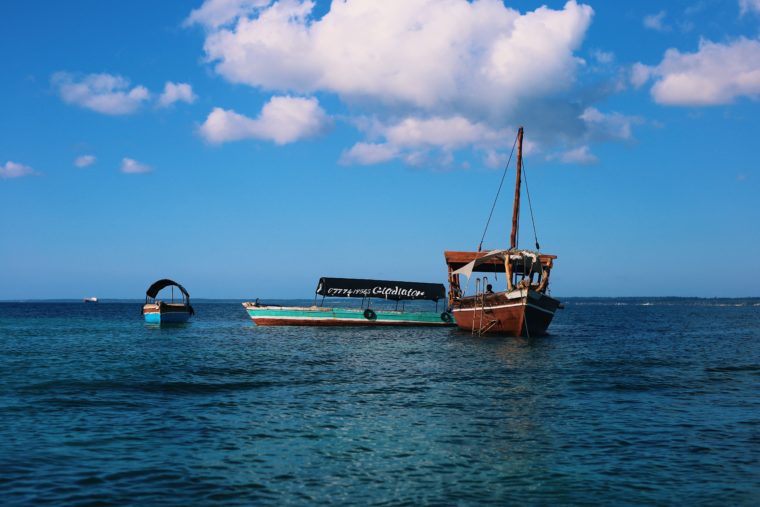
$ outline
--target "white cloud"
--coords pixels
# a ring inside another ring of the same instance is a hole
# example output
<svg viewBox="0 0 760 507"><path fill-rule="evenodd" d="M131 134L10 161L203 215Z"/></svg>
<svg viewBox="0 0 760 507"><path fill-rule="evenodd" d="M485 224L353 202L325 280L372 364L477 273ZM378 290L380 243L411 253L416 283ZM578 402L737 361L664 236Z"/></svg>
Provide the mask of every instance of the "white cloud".
<svg viewBox="0 0 760 507"><path fill-rule="evenodd" d="M590 146L584 145L582 146L568 150L550 158L555 158L564 163L571 164L580 164L584 165L591 164L598 162L598 158L590 152Z"/></svg>
<svg viewBox="0 0 760 507"><path fill-rule="evenodd" d="M186 83L180 83L166 82L163 93L159 96L158 103L158 107L167 107L174 103L179 101L189 103L193 103L198 97L193 93L191 85Z"/></svg>
<svg viewBox="0 0 760 507"><path fill-rule="evenodd" d="M123 158L122 163L120 168L121 172L131 174L137 174L151 172L152 168L148 165L139 162L133 159L129 158Z"/></svg>
<svg viewBox="0 0 760 507"><path fill-rule="evenodd" d="M385 129L384 136L391 144L402 147L409 146L434 146L450 150L474 144L488 145L503 144L510 134L502 131L496 131L491 129L483 123L473 123L463 117L454 117L444 118L436 117L424 119L410 117Z"/></svg>
<svg viewBox="0 0 760 507"><path fill-rule="evenodd" d="M580 119L584 121L589 139L597 141L607 141L611 140L624 141L628 141L633 139L632 126L644 123L641 117L624 115L616 112L608 113L604 113L593 107L589 107L580 115Z"/></svg>
<svg viewBox="0 0 760 507"><path fill-rule="evenodd" d="M760 13L760 0L739 0L740 14L744 15L749 12Z"/></svg>
<svg viewBox="0 0 760 507"><path fill-rule="evenodd" d="M580 71L587 63L577 56L593 17L593 8L573 0L556 9L543 6L524 13L504 5L503 0L411 0L388 2L345 0L332 2L327 11L316 11L313 0L289 0L275 1L209 0L187 18L187 24L200 23L207 29L204 47L207 60L224 79L278 95L331 93L348 106L347 122L357 125L365 137L341 154L342 164L370 164L395 159L416 165L457 160L452 154L459 150L469 150L494 164L512 144L516 125L527 123L532 141L548 149L552 143L562 142L564 146L585 144L594 139L623 140L631 137L630 124L619 118L596 122L578 118L602 96L621 89L607 86L599 93L587 93L589 87L577 80L600 76ZM304 136L296 124L293 135L274 134L288 124L267 125L262 115L255 119L218 107L211 112L199 130L206 140L217 143L246 138L269 139L282 144ZM598 51L589 53L599 64L613 64L614 53ZM590 130L601 128L602 124L616 128L614 136L589 135ZM374 118L371 128L358 125L357 116Z"/></svg>
<svg viewBox="0 0 760 507"><path fill-rule="evenodd" d="M29 175L35 174L34 170L29 166L11 161L7 161L4 165L0 166L0 178L3 179L17 178Z"/></svg>
<svg viewBox="0 0 760 507"><path fill-rule="evenodd" d="M655 102L668 105L687 106L702 106L732 103L737 97L749 97L753 99L760 97L760 40L741 38L733 42L724 44L701 40L698 51L694 53L682 53L675 49L668 49L660 65L649 67L638 64L638 71L634 67L634 76L638 73L639 77L638 82L642 83L651 76L655 81L651 89L651 94Z"/></svg>
<svg viewBox="0 0 760 507"><path fill-rule="evenodd" d="M484 165L492 169L503 168L509 160L508 155L509 154L501 153L495 150L486 150L483 160Z"/></svg>
<svg viewBox="0 0 760 507"><path fill-rule="evenodd" d="M321 134L330 126L330 120L315 98L304 98L285 96L277 96L271 98L264 106L256 119L249 118L234 111L215 107L200 128L201 135L209 142L220 143L250 138L274 141L278 145L286 144Z"/></svg>
<svg viewBox="0 0 760 507"><path fill-rule="evenodd" d="M554 160L568 164L580 164L584 165L598 163L598 157L592 153L589 143L598 142L629 142L633 140L633 126L645 123L644 119L638 116L630 116L615 112L605 113L594 107L588 107L577 117L584 124L584 134L577 139L584 143L563 151L546 154L546 160ZM570 146L574 145L568 142Z"/></svg>
<svg viewBox="0 0 760 507"><path fill-rule="evenodd" d="M708 6L708 0L699 0L684 9L684 15L689 16L693 16L705 11Z"/></svg>
<svg viewBox="0 0 760 507"><path fill-rule="evenodd" d="M242 16L233 27L225 27L210 31L205 43L207 57L218 73L231 81L271 90L294 90L301 93L323 91L335 93L347 100L359 99L419 109L430 114L456 112L483 117L490 116L501 118L523 100L567 90L572 84L581 61L572 54L580 46L593 14L592 8L570 0L561 11L542 7L524 14L506 7L498 0L471 2L460 0L409 0L402 2L373 2L349 0L332 3L330 11L317 21L311 18L314 2L284 1L256 10L254 17Z"/></svg>
<svg viewBox="0 0 760 507"><path fill-rule="evenodd" d="M87 167L91 165L96 161L96 157L93 155L83 155L76 158L74 162L74 166L81 168Z"/></svg>
<svg viewBox="0 0 760 507"><path fill-rule="evenodd" d="M388 144L380 144L359 142L342 154L340 162L345 165L370 165L385 162L396 158L399 154L396 148Z"/></svg>
<svg viewBox="0 0 760 507"><path fill-rule="evenodd" d="M594 107L587 107L579 117L585 128L584 135L579 138L585 142L577 147L546 155L546 160L555 160L569 164L591 164L599 162L597 156L592 153L589 143L594 142L627 142L633 140L633 126L643 124L645 119L637 116L629 116L617 112L605 113Z"/></svg>
<svg viewBox="0 0 760 507"><path fill-rule="evenodd" d="M595 50L591 52L592 57L600 64L607 65L613 63L615 59L614 53L600 50Z"/></svg>
<svg viewBox="0 0 760 507"><path fill-rule="evenodd" d="M258 7L263 7L269 4L271 0L206 0L200 8L194 9L185 21L185 25L200 24L210 28L215 28L228 23L238 17L249 13L253 11Z"/></svg>
<svg viewBox="0 0 760 507"><path fill-rule="evenodd" d="M144 86L136 86L131 88L128 80L120 76L108 74L91 74L84 76L78 76L63 71L53 74L51 81L53 85L58 91L61 97L66 103L73 104L105 114L116 115L130 114L136 111L142 103L149 99L150 94Z"/></svg>
<svg viewBox="0 0 760 507"><path fill-rule="evenodd" d="M662 32L671 30L670 26L664 23L664 19L667 15L666 11L663 10L655 14L645 16L643 20L643 24L646 28Z"/></svg>
<svg viewBox="0 0 760 507"><path fill-rule="evenodd" d="M640 63L635 63L631 68L631 82L634 87L639 88L645 84L649 80L652 75L652 71L651 67L645 65Z"/></svg>
<svg viewBox="0 0 760 507"><path fill-rule="evenodd" d="M435 159L440 164L442 160L452 160L452 151L471 146L481 151L494 149L506 145L514 134L515 129L494 130L484 123L474 123L461 116L452 117L432 117L428 118L408 117L394 123L384 124L377 120L360 123L360 127L372 138L383 139L383 143L371 143L359 142L342 155L341 162L345 164L371 164L383 162L398 157L411 165L420 165L426 161ZM437 156L431 157L434 152Z"/></svg>

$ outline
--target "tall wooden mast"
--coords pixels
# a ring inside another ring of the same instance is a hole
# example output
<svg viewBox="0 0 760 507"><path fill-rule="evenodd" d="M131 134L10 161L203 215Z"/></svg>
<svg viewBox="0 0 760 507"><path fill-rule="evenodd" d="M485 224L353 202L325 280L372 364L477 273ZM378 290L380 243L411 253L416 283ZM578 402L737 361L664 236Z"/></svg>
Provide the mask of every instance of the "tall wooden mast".
<svg viewBox="0 0 760 507"><path fill-rule="evenodd" d="M520 201L521 178L522 160L523 126L518 129L518 146L516 172L515 194L513 208L512 227L510 241L510 249L515 249L517 246L517 237L519 221Z"/></svg>

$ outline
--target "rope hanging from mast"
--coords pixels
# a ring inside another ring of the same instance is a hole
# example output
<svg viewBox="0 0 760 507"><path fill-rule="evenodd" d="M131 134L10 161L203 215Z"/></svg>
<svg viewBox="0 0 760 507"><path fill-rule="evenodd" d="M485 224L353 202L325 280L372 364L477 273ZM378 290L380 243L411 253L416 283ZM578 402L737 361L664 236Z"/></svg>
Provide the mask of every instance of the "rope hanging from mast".
<svg viewBox="0 0 760 507"><path fill-rule="evenodd" d="M506 165L494 200L485 226L484 231L479 244L477 251L480 252L482 248L482 245L494 211L506 174L514 153L515 147L518 140L518 136L516 135L510 155L508 161Z"/></svg>
<svg viewBox="0 0 760 507"><path fill-rule="evenodd" d="M529 189L527 177L527 173L525 164L523 159L522 164L522 168L525 179L526 192L528 199L529 207L533 229L536 249L538 251L540 251L540 247L537 235L534 217Z"/></svg>

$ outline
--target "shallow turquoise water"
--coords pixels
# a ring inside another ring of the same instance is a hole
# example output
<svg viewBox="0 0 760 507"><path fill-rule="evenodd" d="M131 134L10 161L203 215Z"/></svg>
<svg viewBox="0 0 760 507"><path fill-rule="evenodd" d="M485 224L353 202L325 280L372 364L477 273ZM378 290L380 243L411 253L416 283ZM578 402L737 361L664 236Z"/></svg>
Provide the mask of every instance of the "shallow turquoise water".
<svg viewBox="0 0 760 507"><path fill-rule="evenodd" d="M551 336L537 339L476 338L454 329L376 329L255 328L238 303L197 303L194 321L181 327L157 328L143 324L139 304L0 304L0 504L71 505L336 504L429 505L534 504L628 504L675 503L758 505L760 493L760 300L625 299L572 299L554 321Z"/></svg>

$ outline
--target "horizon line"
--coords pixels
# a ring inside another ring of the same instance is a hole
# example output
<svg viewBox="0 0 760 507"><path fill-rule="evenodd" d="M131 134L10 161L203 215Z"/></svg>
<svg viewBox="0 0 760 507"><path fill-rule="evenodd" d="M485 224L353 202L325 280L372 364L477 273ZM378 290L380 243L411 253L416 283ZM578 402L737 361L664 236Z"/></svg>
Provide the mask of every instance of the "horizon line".
<svg viewBox="0 0 760 507"><path fill-rule="evenodd" d="M642 295L635 296L557 296L561 299L728 299L732 300L747 299L760 299L760 295L752 296L684 296L672 295L664 296ZM84 303L84 298L17 298L13 299L0 299L0 303L34 303L57 302L71 302ZM212 301L244 301L253 300L250 298L230 297L226 298L195 297L190 299L195 302ZM102 298L98 297L97 303L139 302L144 300L144 298L114 298L108 297ZM254 298L253 299L264 299L282 301L295 300L304 300L315 299L311 296L309 297L276 297ZM330 299L361 299L359 298L327 298Z"/></svg>

